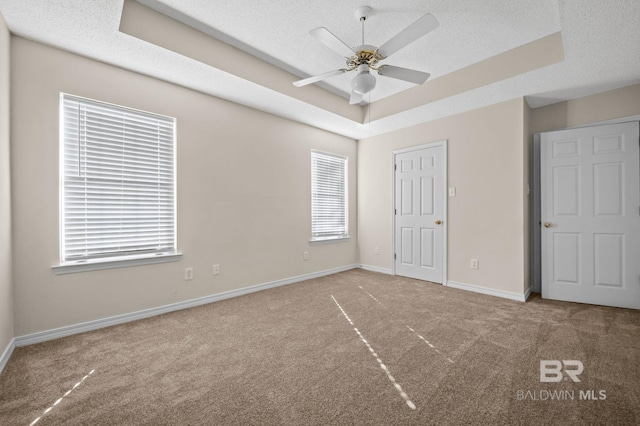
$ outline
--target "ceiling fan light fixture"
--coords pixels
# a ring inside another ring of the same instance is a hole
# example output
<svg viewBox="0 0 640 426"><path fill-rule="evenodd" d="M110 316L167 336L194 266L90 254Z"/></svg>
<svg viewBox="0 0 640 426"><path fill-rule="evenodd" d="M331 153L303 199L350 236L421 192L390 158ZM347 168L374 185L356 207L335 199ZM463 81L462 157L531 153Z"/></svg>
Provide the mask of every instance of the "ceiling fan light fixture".
<svg viewBox="0 0 640 426"><path fill-rule="evenodd" d="M363 95L370 92L374 89L376 84L376 80L374 76L369 73L369 66L365 64L361 64L357 68L359 72L357 76L351 81L352 90L357 93Z"/></svg>

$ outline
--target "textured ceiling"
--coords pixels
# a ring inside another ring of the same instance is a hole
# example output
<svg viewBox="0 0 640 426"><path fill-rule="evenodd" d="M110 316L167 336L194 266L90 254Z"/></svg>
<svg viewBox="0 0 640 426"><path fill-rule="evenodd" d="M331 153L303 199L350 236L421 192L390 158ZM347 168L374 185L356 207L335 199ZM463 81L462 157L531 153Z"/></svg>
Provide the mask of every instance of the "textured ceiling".
<svg viewBox="0 0 640 426"><path fill-rule="evenodd" d="M308 34L311 29L324 26L351 47L363 44L361 25L354 15L356 8L364 3L374 10L365 23L365 44L379 46L427 12L437 16L440 27L394 55L383 63L429 72L435 78L561 30L556 0L521 1L505 0L464 1L439 0L435 1L413 0L392 3L387 0L332 0L295 2L291 1L217 0L141 0L146 4L178 19L186 16L197 20L206 26L235 40L237 46L252 46L263 59L275 63L286 64L293 73L304 77L343 68L345 64L344 59ZM371 98L372 102L413 86L412 84L386 78L379 78L377 87ZM330 79L326 82L346 98L350 92L350 82L354 75L350 73Z"/></svg>
<svg viewBox="0 0 640 426"><path fill-rule="evenodd" d="M300 77L323 73L343 66L343 59L307 34L312 29L323 25L351 46L360 44L361 28L353 13L356 7L367 4L375 10L365 24L365 42L378 46L427 12L432 13L440 23L439 28L390 57L385 63L429 72L433 75L424 88L457 71L560 31L564 50L564 60L544 67L483 84L435 101L423 101L424 89L381 76L370 100L375 111L377 101L391 99L410 99L411 107L374 121L363 123L307 100L293 92L283 91L234 74L223 66L215 67L200 60L159 47L119 31L123 0L0 0L0 9L11 31L21 36L256 108L357 139L386 132L525 95L532 108L640 82L640 0L410 0L394 2L379 0L354 1L346 0L282 0L274 1L238 0L144 0L140 2L176 20L187 24ZM332 79L322 86L336 94L336 102L346 102L351 73Z"/></svg>

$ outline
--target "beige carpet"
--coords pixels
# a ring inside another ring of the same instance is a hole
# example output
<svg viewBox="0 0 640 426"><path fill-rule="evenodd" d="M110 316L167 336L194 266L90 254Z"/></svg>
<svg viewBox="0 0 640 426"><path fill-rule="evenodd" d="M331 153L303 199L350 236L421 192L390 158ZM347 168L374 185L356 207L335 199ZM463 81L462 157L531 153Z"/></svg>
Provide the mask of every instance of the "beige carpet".
<svg viewBox="0 0 640 426"><path fill-rule="evenodd" d="M348 424L510 424L640 424L640 311L549 301L533 296L526 304L457 290L429 283L357 270L347 272L36 345L16 349L0 378L0 425L14 425L49 425ZM540 383L540 360L580 360L585 367L579 381ZM591 393L607 399L586 400Z"/></svg>

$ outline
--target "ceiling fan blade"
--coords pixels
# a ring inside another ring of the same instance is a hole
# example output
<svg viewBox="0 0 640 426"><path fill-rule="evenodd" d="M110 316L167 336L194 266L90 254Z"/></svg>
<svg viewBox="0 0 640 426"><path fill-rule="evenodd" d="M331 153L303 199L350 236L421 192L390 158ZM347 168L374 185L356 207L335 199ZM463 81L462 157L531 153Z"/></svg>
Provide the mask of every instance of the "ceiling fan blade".
<svg viewBox="0 0 640 426"><path fill-rule="evenodd" d="M309 35L310 34L322 43L344 57L350 57L356 55L352 48L345 43L324 27L320 27L310 31Z"/></svg>
<svg viewBox="0 0 640 426"><path fill-rule="evenodd" d="M293 82L293 86L300 87L310 84L323 80L328 79L328 78L342 74L347 71L345 68L337 70L318 75L314 76L304 79Z"/></svg>
<svg viewBox="0 0 640 426"><path fill-rule="evenodd" d="M425 82L430 76L430 74L423 72L405 68L389 65L383 65L378 68L378 74L383 76L397 79L410 82L417 84L421 84Z"/></svg>
<svg viewBox="0 0 640 426"><path fill-rule="evenodd" d="M435 29L439 26L437 19L431 14L428 13L423 16L379 47L377 51L382 58L386 58L397 51L403 48Z"/></svg>
<svg viewBox="0 0 640 426"><path fill-rule="evenodd" d="M363 99L363 95L352 90L350 99L349 104L353 105L354 104L359 104Z"/></svg>

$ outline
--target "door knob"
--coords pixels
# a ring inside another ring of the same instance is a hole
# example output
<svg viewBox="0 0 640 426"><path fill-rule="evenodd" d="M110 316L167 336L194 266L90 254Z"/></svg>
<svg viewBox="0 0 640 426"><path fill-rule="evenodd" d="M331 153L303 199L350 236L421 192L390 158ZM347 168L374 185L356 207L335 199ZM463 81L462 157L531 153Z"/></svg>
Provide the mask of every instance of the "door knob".
<svg viewBox="0 0 640 426"><path fill-rule="evenodd" d="M544 225L545 228L549 228L552 227L552 223L550 222L545 222Z"/></svg>
<svg viewBox="0 0 640 426"><path fill-rule="evenodd" d="M438 220L435 221L435 224L439 225L443 222L442 221L438 219Z"/></svg>

